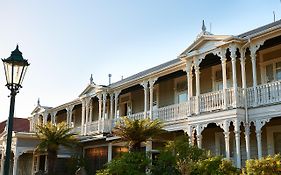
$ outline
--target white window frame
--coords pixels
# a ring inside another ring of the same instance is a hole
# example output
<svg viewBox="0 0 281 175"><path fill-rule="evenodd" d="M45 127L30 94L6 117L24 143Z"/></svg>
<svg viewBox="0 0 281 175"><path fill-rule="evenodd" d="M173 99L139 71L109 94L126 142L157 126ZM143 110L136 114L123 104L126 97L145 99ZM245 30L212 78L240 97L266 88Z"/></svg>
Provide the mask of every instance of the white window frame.
<svg viewBox="0 0 281 175"><path fill-rule="evenodd" d="M261 81L263 84L268 83L266 73L266 66L271 65L273 65L273 80L274 78L273 82L276 81L277 81L276 74L276 63L281 62L281 57L276 57L278 58L273 59L263 62L259 65L261 65Z"/></svg>
<svg viewBox="0 0 281 175"><path fill-rule="evenodd" d="M187 97L187 101L188 99L188 86L186 90L181 91L177 91L177 84L184 81L188 81L187 80L186 76L182 76L180 77L175 78L174 85L174 104L178 104L179 102L178 96L181 94L186 93Z"/></svg>

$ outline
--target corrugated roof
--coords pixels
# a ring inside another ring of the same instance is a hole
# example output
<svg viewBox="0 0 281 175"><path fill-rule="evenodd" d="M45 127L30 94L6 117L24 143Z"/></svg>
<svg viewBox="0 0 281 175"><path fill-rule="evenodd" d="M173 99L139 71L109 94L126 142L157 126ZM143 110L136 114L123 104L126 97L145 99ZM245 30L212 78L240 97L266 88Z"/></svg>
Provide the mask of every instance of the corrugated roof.
<svg viewBox="0 0 281 175"><path fill-rule="evenodd" d="M14 118L13 121L13 131L20 132L29 132L30 126L29 120L25 118ZM4 130L6 126L7 120L6 120L0 123L0 132L1 134Z"/></svg>
<svg viewBox="0 0 281 175"><path fill-rule="evenodd" d="M181 60L178 58L177 58L159 65L148 69L133 75L128 77L124 79L111 84L109 87L115 87L127 82L140 78L151 73L156 71L170 66L175 64L180 63Z"/></svg>
<svg viewBox="0 0 281 175"><path fill-rule="evenodd" d="M253 35L261 32L268 29L276 26L281 25L281 20L277 20L279 21L273 22L271 23L257 28L241 34L240 35L236 35L238 36L236 37L243 38L243 39L251 35Z"/></svg>

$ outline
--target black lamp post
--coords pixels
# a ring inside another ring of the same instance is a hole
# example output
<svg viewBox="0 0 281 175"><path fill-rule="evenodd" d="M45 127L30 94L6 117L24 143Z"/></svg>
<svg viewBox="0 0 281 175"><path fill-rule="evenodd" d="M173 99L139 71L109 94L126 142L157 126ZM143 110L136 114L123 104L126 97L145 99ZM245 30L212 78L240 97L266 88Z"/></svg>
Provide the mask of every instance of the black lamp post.
<svg viewBox="0 0 281 175"><path fill-rule="evenodd" d="M7 88L11 91L10 96L10 109L8 121L7 132L6 153L5 161L4 166L4 175L9 175L10 162L11 150L11 142L12 138L13 122L14 115L15 97L17 93L18 93L25 75L27 68L29 65L28 61L22 57L22 53L18 50L18 45L14 51L12 51L11 56L5 59L2 59L4 66L5 73L7 84L6 83Z"/></svg>

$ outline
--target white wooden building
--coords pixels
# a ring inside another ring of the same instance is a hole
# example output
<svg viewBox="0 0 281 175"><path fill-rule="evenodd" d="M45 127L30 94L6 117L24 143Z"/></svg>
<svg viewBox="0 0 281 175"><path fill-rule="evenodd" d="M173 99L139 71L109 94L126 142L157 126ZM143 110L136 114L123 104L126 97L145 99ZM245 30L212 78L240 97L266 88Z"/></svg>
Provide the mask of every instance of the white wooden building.
<svg viewBox="0 0 281 175"><path fill-rule="evenodd" d="M126 151L123 143L114 142L117 138L109 133L114 126L116 121L122 116L127 116L134 119L147 118L163 120L166 129L173 135L187 133L190 137L190 142L206 149L211 150L213 154L222 155L231 160L237 167L241 168L246 160L252 158L260 158L267 155L281 152L281 42L281 20L269 24L236 36L228 35L214 35L208 32L203 24L201 33L197 37L195 41L175 59L131 76L122 80L106 86L94 84L92 77L89 84L76 100L54 107L44 107L39 104L29 117L30 123L30 133L26 133L26 137L33 134L35 124L50 121L54 123L65 121L79 134L84 145L84 154L93 164L93 172L115 156L118 152ZM40 164L40 155L33 154L33 173L43 168ZM146 144L146 149L154 151L161 145L161 140L154 140ZM60 156L67 157L67 153Z"/></svg>

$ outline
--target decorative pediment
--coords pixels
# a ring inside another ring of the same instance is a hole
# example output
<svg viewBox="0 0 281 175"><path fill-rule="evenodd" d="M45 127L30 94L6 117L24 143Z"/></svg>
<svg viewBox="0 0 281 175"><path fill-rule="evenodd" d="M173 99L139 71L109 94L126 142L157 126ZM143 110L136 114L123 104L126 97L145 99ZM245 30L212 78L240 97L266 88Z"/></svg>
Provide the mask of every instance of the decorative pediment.
<svg viewBox="0 0 281 175"><path fill-rule="evenodd" d="M220 46L225 44L225 42L224 40L231 36L225 35L203 35L201 36L185 50L182 54L188 55L193 52L196 51L198 55L199 54L204 53L214 49Z"/></svg>
<svg viewBox="0 0 281 175"><path fill-rule="evenodd" d="M41 113L47 110L48 109L52 108L51 107L41 106L42 105L37 105L34 110L33 110L31 114L32 114L32 115L37 113Z"/></svg>
<svg viewBox="0 0 281 175"><path fill-rule="evenodd" d="M89 84L82 92L79 96L80 97L85 96L89 96L97 93L98 92L102 91L105 87L103 86L97 85L93 83L91 84Z"/></svg>

